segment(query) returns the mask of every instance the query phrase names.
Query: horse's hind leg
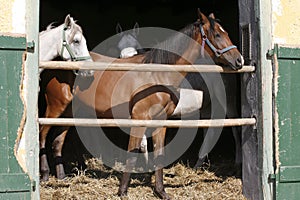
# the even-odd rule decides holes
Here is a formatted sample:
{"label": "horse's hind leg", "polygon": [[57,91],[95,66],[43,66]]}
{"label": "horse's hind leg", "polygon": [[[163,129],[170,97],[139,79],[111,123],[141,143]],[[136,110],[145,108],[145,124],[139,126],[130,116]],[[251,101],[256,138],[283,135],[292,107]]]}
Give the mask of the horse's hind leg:
{"label": "horse's hind leg", "polygon": [[[53,79],[48,83],[46,91],[46,98],[47,106],[45,114],[46,119],[47,118],[56,118],[60,116],[65,110],[71,101],[73,97],[73,96],[70,90],[70,86],[66,84],[61,84],[55,79]],[[46,182],[49,178],[49,167],[46,154],[46,148],[45,148],[47,136],[51,127],[52,126],[43,126],[43,124],[40,128],[39,136],[40,148],[40,164],[41,180]],[[54,93],[50,93],[52,92],[51,87],[55,88]],[[48,89],[49,86],[49,91]]]}
{"label": "horse's hind leg", "polygon": [[121,180],[118,192],[119,197],[120,196],[125,196],[127,195],[128,187],[130,180],[130,176],[136,164],[137,160],[137,158],[141,145],[142,138],[145,133],[146,129],[145,127],[132,127],[131,129],[129,142],[128,147],[128,156],[126,162],[126,167]]}
{"label": "horse's hind leg", "polygon": [[56,168],[56,176],[58,179],[62,179],[65,178],[65,173],[63,163],[62,154],[62,150],[66,135],[69,129],[69,127],[63,127],[63,129],[61,133],[55,138],[52,144],[52,147],[54,155],[54,160]]}
{"label": "horse's hind leg", "polygon": [[42,126],[40,129],[39,137],[40,151],[40,171],[41,181],[45,181],[49,180],[49,175],[50,171],[47,159],[46,152],[45,143],[46,145],[46,138],[49,131],[51,127],[49,126]]}
{"label": "horse's hind leg", "polygon": [[160,198],[165,199],[171,199],[165,191],[163,183],[163,172],[165,156],[164,150],[165,140],[166,128],[157,128],[153,133],[152,137],[153,141],[154,149],[154,154],[155,174],[155,192]]}

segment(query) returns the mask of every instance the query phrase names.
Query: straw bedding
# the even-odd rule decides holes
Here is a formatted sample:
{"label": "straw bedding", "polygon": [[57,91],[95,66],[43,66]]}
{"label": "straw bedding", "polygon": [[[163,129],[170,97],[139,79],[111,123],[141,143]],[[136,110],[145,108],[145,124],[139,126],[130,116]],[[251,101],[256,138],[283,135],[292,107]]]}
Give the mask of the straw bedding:
{"label": "straw bedding", "polygon": [[[216,200],[233,199],[246,200],[242,193],[242,186],[241,179],[230,174],[235,174],[233,165],[227,162],[223,162],[214,165],[210,164],[203,168],[196,170],[183,163],[177,163],[169,167],[164,170],[164,182],[167,193],[174,199],[191,199],[204,200],[211,199]],[[52,176],[48,182],[42,182],[40,185],[41,199],[64,200],[80,200],[84,199],[88,200],[103,199],[122,199],[116,195],[121,175],[118,171],[107,167],[98,159],[93,158],[86,160],[87,167],[84,171],[76,169],[74,173],[63,180],[58,180]],[[154,182],[154,175],[150,173],[133,174],[127,197],[124,199],[158,199],[154,194],[152,190]],[[117,169],[123,166],[116,166]]]}

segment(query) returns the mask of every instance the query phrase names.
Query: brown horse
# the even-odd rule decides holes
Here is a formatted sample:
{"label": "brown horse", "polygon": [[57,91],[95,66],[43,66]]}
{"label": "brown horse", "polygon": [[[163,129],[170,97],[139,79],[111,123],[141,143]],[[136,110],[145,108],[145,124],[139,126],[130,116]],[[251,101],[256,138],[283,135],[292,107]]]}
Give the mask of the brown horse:
{"label": "brown horse", "polygon": [[[119,118],[144,119],[166,119],[172,115],[177,103],[177,98],[172,92],[172,87],[178,87],[181,82],[187,74],[186,72],[179,73],[169,72],[152,72],[96,71],[94,75],[94,80],[89,87],[83,90],[77,87],[74,94],[78,103],[77,106],[83,105],[93,109],[99,118]],[[115,62],[152,63],[159,63],[172,64],[174,68],[178,64],[192,64],[204,50],[211,56],[216,63],[221,63],[234,69],[238,69],[242,67],[242,57],[238,50],[232,44],[227,34],[218,23],[212,17],[207,17],[199,11],[199,19],[194,23],[187,26],[179,33],[170,38],[163,43],[163,48],[168,47],[168,51],[156,48],[144,54],[125,59],[117,59]],[[154,149],[155,177],[155,192],[162,198],[169,199],[169,195],[165,192],[163,184],[163,169],[164,145],[166,128],[158,127],[152,134]],[[123,175],[118,193],[121,196],[126,195],[131,174],[136,162],[136,153],[131,153],[126,162],[126,169]],[[146,127],[132,127],[130,133],[130,138],[128,146],[128,152],[136,152],[140,148],[141,140],[146,130]],[[94,61],[111,61],[112,58],[107,57],[91,52],[91,56]],[[48,91],[55,91],[55,88],[47,87],[47,100],[52,99],[63,102],[66,98],[57,99],[48,95]],[[60,140],[54,149],[57,150],[62,147],[63,140]],[[68,128],[66,126],[64,132],[61,136],[63,138]],[[68,116],[67,112],[61,116]],[[118,110],[121,108],[128,108],[124,110]],[[56,168],[60,171],[64,168]],[[77,109],[73,107],[73,111]]]}

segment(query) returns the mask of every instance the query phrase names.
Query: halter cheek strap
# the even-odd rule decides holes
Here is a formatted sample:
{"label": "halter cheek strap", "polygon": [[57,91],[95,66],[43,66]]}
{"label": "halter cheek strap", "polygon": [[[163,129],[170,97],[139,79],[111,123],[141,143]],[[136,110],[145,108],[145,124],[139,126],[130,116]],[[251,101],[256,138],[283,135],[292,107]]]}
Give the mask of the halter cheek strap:
{"label": "halter cheek strap", "polygon": [[63,56],[64,50],[65,49],[67,50],[70,56],[72,61],[81,61],[91,59],[91,57],[89,56],[85,56],[77,57],[72,50],[70,46],[66,40],[66,33],[65,33],[68,28],[69,27],[64,26],[63,31],[63,38],[62,47],[60,55]]}
{"label": "halter cheek strap", "polygon": [[222,49],[221,50],[216,48],[209,40],[206,35],[204,31],[203,27],[200,23],[199,25],[199,27],[202,37],[201,54],[202,57],[204,57],[204,49],[205,43],[209,46],[211,50],[215,53],[216,57],[220,57],[223,54],[232,49],[237,48],[235,45],[232,45]]}

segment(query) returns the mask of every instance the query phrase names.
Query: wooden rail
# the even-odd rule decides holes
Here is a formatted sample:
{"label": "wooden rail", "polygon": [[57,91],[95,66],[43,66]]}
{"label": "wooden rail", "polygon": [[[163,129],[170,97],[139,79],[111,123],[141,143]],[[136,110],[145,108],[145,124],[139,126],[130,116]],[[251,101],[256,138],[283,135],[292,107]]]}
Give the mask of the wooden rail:
{"label": "wooden rail", "polygon": [[[228,127],[235,126],[256,125],[256,118],[217,119],[197,120],[141,120],[119,119],[97,119],[75,118],[39,118],[38,121],[42,125],[65,126],[77,126],[100,127],[168,127],[175,128],[179,127],[184,128],[193,128],[200,127],[204,128],[213,127]],[[97,70],[102,71],[106,70],[113,71],[132,71],[175,72],[204,72],[227,73],[240,73],[255,72],[255,66],[243,66],[243,68],[239,70],[234,70],[216,65],[176,65],[160,64],[147,64],[125,63],[90,62],[77,62],[55,61],[48,61],[46,62],[40,62],[40,68],[45,69],[77,70],[83,69],[90,70]]]}
{"label": "wooden rail", "polygon": [[243,68],[239,70],[233,70],[228,67],[224,68],[220,66],[216,65],[178,65],[177,64],[175,68],[174,65],[162,64],[147,64],[125,63],[118,63],[96,62],[77,62],[55,61],[49,61],[45,62],[40,62],[40,68],[45,69],[53,69],[74,70],[85,69],[94,70],[98,70],[102,71],[106,70],[113,71],[152,71],[165,72],[169,71],[180,72],[207,72],[230,73],[237,73],[254,72],[256,67],[252,66],[243,66]]}
{"label": "wooden rail", "polygon": [[41,125],[65,126],[76,126],[99,127],[168,127],[175,128],[179,127],[184,128],[193,128],[200,127],[204,128],[213,127],[227,127],[233,126],[256,125],[256,118],[247,118],[225,119],[221,119],[199,120],[142,120],[120,119],[99,119],[77,118],[39,118],[38,121]]}

